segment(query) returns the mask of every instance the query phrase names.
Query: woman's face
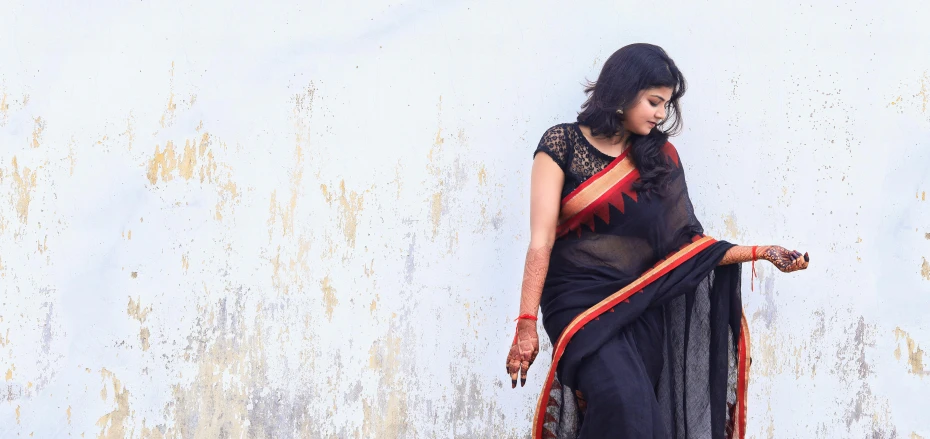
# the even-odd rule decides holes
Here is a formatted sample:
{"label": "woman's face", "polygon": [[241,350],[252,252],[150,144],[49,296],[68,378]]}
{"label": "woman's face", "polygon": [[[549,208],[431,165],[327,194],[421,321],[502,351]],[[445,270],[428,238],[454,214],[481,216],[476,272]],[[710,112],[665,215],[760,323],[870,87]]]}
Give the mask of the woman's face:
{"label": "woman's face", "polygon": [[647,135],[655,128],[657,124],[664,120],[666,116],[666,106],[673,93],[672,87],[658,87],[642,90],[639,94],[634,102],[624,110],[624,114],[623,125],[626,130],[641,135]]}

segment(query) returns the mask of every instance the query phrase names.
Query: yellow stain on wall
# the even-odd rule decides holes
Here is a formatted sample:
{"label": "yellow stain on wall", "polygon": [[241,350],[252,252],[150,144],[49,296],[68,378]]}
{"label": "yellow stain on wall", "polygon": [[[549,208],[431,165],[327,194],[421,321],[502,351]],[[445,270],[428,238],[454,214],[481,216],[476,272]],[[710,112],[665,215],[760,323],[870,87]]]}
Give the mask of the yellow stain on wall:
{"label": "yellow stain on wall", "polygon": [[15,412],[16,423],[19,425],[20,423],[20,418],[21,414],[20,407],[21,406],[17,405]]}
{"label": "yellow stain on wall", "polygon": [[927,261],[926,258],[922,258],[922,262],[921,266],[920,273],[922,277],[928,280],[930,280],[930,262]]}
{"label": "yellow stain on wall", "polygon": [[356,240],[359,216],[364,207],[364,192],[360,194],[354,191],[346,192],[345,180],[340,180],[340,190],[338,198],[332,193],[327,185],[321,184],[320,189],[325,201],[331,205],[335,198],[338,202],[339,214],[339,222],[347,245],[354,248]]}
{"label": "yellow stain on wall", "polygon": [[196,153],[194,147],[189,141],[185,141],[185,144],[183,154],[178,164],[179,175],[186,180],[190,180],[192,178],[195,171],[196,163]]}
{"label": "yellow stain on wall", "polygon": [[[441,134],[442,131],[441,126],[437,131],[436,137],[434,141],[434,144],[438,146],[438,145],[442,145],[444,142],[444,140]],[[432,151],[431,149],[430,156],[432,155]]]}
{"label": "yellow stain on wall", "polygon": [[160,122],[161,127],[165,128],[172,125],[175,119],[175,113],[177,105],[174,102],[174,93],[170,92],[169,98],[167,106],[161,117]]}
{"label": "yellow stain on wall", "polygon": [[110,380],[113,388],[114,400],[116,406],[113,410],[99,418],[96,424],[101,429],[97,439],[120,439],[128,436],[128,432],[125,429],[125,422],[130,415],[129,398],[129,392],[115,376],[113,373],[104,368],[101,371],[101,375],[104,382],[104,390],[101,392],[105,399],[107,385],[106,380]]}
{"label": "yellow stain on wall", "polygon": [[188,271],[189,267],[189,263],[188,254],[186,253],[182,255],[182,259],[181,261],[182,265],[182,269],[186,272]]}
{"label": "yellow stain on wall", "polygon": [[21,173],[15,155],[12,160],[13,172],[12,176],[14,184],[14,192],[15,206],[19,219],[22,224],[26,224],[28,220],[29,206],[31,201],[32,193],[36,186],[37,177],[35,172],[31,171],[28,167],[24,167]]}
{"label": "yellow stain on wall", "polygon": [[128,315],[132,317],[141,323],[144,323],[148,315],[152,310],[151,306],[144,308],[141,307],[141,301],[135,300],[130,296],[128,305],[127,310]]}
{"label": "yellow stain on wall", "polygon": [[135,140],[133,123],[134,121],[133,113],[131,111],[127,119],[127,125],[126,129],[123,133],[127,138],[128,150],[131,151]]}
{"label": "yellow stain on wall", "polygon": [[7,94],[4,92],[0,98],[0,126],[5,126],[7,121],[9,106],[7,102]]}
{"label": "yellow stain on wall", "polygon": [[70,405],[69,405],[67,409],[66,410],[67,422],[70,426],[71,424],[72,409]]}
{"label": "yellow stain on wall", "polygon": [[[896,327],[895,332],[895,336],[896,342],[904,341],[907,351],[907,356],[906,361],[910,368],[909,373],[916,375],[930,375],[930,371],[924,371],[923,356],[924,352],[920,347],[910,336],[907,332],[903,331],[900,327]],[[897,360],[901,360],[902,355],[901,344],[899,344],[893,354]]]}
{"label": "yellow stain on wall", "polygon": [[437,236],[441,219],[442,211],[442,204],[443,194],[442,189],[433,194],[431,198],[430,209],[431,214],[430,215],[432,226],[432,237],[434,238]]}
{"label": "yellow stain on wall", "polygon": [[340,196],[339,200],[340,210],[340,221],[345,239],[349,247],[354,247],[356,239],[358,220],[360,213],[363,210],[364,196],[352,191],[347,194],[344,179],[340,183]]}
{"label": "yellow stain on wall", "polygon": [[281,217],[282,236],[292,236],[294,231],[294,213],[296,210],[298,196],[302,187],[303,161],[303,154],[301,146],[297,145],[295,149],[294,170],[291,176],[290,195],[286,205],[283,205],[277,201],[276,189],[271,193],[270,217],[268,222],[269,232],[269,239],[271,239],[276,218]]}
{"label": "yellow stain on wall", "polygon": [[11,381],[13,377],[13,373],[15,370],[15,364],[8,368],[8,369],[5,375],[5,380],[7,381]]}
{"label": "yellow stain on wall", "polygon": [[147,351],[150,346],[149,340],[150,336],[150,330],[146,327],[142,327],[140,331],[140,340],[142,347],[142,351]]}
{"label": "yellow stain on wall", "polygon": [[338,305],[338,301],[334,287],[332,287],[330,277],[326,276],[321,282],[321,287],[323,294],[323,302],[325,307],[328,320],[331,321],[334,308]]}
{"label": "yellow stain on wall", "polygon": [[922,102],[922,107],[921,112],[926,113],[927,111],[928,101],[930,101],[930,90],[928,90],[928,83],[930,83],[930,77],[927,72],[925,72],[920,81],[921,86],[920,91],[915,95],[920,97]]}
{"label": "yellow stain on wall", "polygon": [[163,151],[160,145],[156,145],[155,153],[149,161],[147,167],[147,175],[149,182],[153,185],[157,184],[159,180],[166,182],[172,180],[176,174],[186,180],[191,180],[197,173],[201,183],[208,182],[213,183],[217,167],[212,151],[208,148],[211,142],[210,133],[205,133],[198,139],[186,139],[182,150],[177,151],[173,141],[167,141]]}
{"label": "yellow stain on wall", "polygon": [[[255,305],[254,329],[249,329],[251,320],[244,317],[248,304],[235,302],[224,308],[224,317],[228,313],[238,316],[211,324],[204,317],[197,325],[197,330],[205,336],[192,341],[193,348],[187,360],[193,361],[194,377],[172,385],[170,401],[164,406],[168,427],[162,435],[155,427],[151,431],[153,437],[217,438],[222,437],[240,438],[253,436],[262,438],[262,422],[274,423],[275,419],[265,419],[265,413],[252,411],[252,403],[264,395],[263,390],[269,390],[267,372],[265,340],[273,340],[265,335],[262,328],[266,328],[260,303]],[[218,303],[205,306],[197,305],[201,316],[213,314],[219,309]]]}
{"label": "yellow stain on wall", "polygon": [[[143,308],[140,300],[135,300],[130,296],[127,308],[127,314],[141,324],[144,325],[146,319],[148,315],[152,310],[151,306]],[[143,351],[147,351],[150,346],[149,337],[150,339],[150,331],[145,325],[140,328],[139,338]]]}
{"label": "yellow stain on wall", "polygon": [[486,185],[487,181],[487,172],[485,167],[482,163],[478,169],[477,178],[478,176],[478,181],[479,185]]}
{"label": "yellow stain on wall", "polygon": [[406,429],[408,408],[402,380],[401,364],[399,354],[405,351],[402,347],[403,341],[400,337],[389,335],[382,341],[376,341],[369,350],[369,368],[381,374],[379,381],[379,387],[383,389],[393,389],[383,398],[377,398],[373,402],[367,398],[363,399],[363,412],[362,437],[401,437]]}
{"label": "yellow stain on wall", "polygon": [[219,197],[215,207],[215,218],[218,220],[222,220],[227,203],[231,203],[239,198],[239,194],[237,186],[234,182],[230,181],[226,182],[218,187]]}
{"label": "yellow stain on wall", "polygon": [[158,144],[154,155],[149,162],[147,176],[151,184],[156,184],[160,175],[163,181],[169,181],[172,177],[171,173],[177,166],[177,158],[174,149],[173,141],[168,141],[163,152]]}
{"label": "yellow stain on wall", "polygon": [[737,225],[736,220],[732,214],[729,214],[724,217],[724,223],[726,236],[730,238],[737,238],[741,232]]}
{"label": "yellow stain on wall", "polygon": [[40,145],[41,138],[45,128],[45,121],[40,117],[34,118],[34,129],[32,135],[32,139],[30,143],[31,147],[38,148]]}
{"label": "yellow stain on wall", "polygon": [[324,184],[321,184],[320,187],[324,199],[327,203],[331,203],[332,201],[333,196],[329,191],[328,187]]}

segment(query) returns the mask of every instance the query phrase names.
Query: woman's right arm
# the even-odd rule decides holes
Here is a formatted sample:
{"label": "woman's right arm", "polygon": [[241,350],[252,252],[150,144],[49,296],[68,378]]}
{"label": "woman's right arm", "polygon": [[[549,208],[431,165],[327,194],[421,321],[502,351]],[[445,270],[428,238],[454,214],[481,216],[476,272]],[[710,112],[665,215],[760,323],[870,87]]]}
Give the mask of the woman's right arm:
{"label": "woman's right arm", "polygon": [[564,181],[564,173],[554,161],[547,154],[541,153],[534,158],[531,179],[530,222],[530,242],[526,257],[523,280],[521,291],[520,314],[537,315],[543,286],[547,273],[551,251],[554,242],[560,207],[561,193]]}
{"label": "woman's right arm", "polygon": [[[555,161],[547,154],[541,153],[535,155],[531,177],[530,223],[531,234],[529,246],[526,257],[521,292],[519,315],[529,314],[535,317],[538,313],[541,295],[547,272],[552,248],[554,244],[564,178],[564,173]],[[516,387],[518,372],[520,373],[521,386],[525,384],[527,370],[538,353],[538,338],[535,321],[528,319],[518,319],[515,339],[507,358],[507,370],[512,380],[512,387]]]}

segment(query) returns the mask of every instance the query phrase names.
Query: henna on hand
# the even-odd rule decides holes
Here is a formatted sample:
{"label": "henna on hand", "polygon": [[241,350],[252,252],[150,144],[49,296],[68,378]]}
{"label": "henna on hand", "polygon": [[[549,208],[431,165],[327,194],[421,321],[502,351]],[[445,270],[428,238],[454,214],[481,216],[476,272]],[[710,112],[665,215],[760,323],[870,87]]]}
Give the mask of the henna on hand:
{"label": "henna on hand", "polygon": [[512,381],[512,388],[516,387],[518,373],[521,380],[521,387],[525,386],[527,373],[530,366],[534,362],[539,350],[539,343],[535,321],[528,319],[520,319],[517,323],[517,328],[513,343],[508,354],[506,367]]}
{"label": "henna on hand", "polygon": [[748,262],[752,261],[752,246],[734,246],[727,250],[727,251],[722,259],[717,265],[726,265],[738,263]]}
{"label": "henna on hand", "polygon": [[[527,252],[521,294],[520,315],[527,314],[534,316],[538,314],[539,305],[543,287],[547,273],[553,244],[547,244],[542,246],[529,248]],[[528,319],[518,319],[516,333],[506,361],[506,367],[512,381],[512,388],[515,388],[518,376],[521,378],[521,386],[525,385],[528,369],[535,359],[539,349],[536,321]]]}
{"label": "henna on hand", "polygon": [[538,311],[541,296],[549,265],[552,247],[551,243],[543,246],[535,248],[529,248],[526,256],[523,280],[521,291],[521,296],[520,315],[525,314],[536,315]]}
{"label": "henna on hand", "polygon": [[802,254],[794,250],[789,250],[780,246],[766,246],[761,249],[760,258],[770,261],[781,271],[787,273],[805,269],[808,267],[810,259],[807,253]]}
{"label": "henna on hand", "polygon": [[[807,253],[801,254],[800,252],[792,250],[790,251],[780,246],[756,246],[756,258],[770,261],[780,270],[784,272],[791,272],[808,268],[810,258]],[[732,246],[725,254],[718,265],[725,265],[737,263],[749,262],[753,260],[752,251],[752,246]]]}

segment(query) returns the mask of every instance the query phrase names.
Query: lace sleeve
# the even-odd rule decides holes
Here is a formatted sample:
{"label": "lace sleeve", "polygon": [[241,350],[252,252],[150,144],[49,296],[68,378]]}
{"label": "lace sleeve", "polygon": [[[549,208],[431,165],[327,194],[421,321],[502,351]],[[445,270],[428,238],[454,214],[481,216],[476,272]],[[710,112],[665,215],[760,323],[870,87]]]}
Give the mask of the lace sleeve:
{"label": "lace sleeve", "polygon": [[559,166],[565,172],[570,161],[570,149],[565,124],[554,126],[548,129],[543,135],[533,155],[534,159],[537,153],[543,152],[550,156]]}

